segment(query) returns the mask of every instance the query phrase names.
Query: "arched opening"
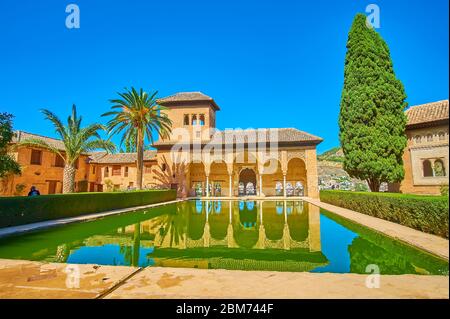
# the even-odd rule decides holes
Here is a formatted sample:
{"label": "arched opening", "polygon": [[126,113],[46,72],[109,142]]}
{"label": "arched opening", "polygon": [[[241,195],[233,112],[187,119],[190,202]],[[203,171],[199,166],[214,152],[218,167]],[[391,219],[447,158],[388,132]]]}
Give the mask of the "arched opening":
{"label": "arched opening", "polygon": [[302,242],[306,240],[308,236],[309,232],[309,218],[308,205],[299,204],[303,202],[295,202],[294,205],[294,210],[292,214],[288,215],[288,222],[290,233],[292,239],[298,242]]}
{"label": "arched opening", "polygon": [[244,248],[251,248],[255,246],[258,240],[259,236],[259,228],[257,212],[257,205],[247,205],[248,202],[244,201],[240,201],[237,205],[239,206],[238,218],[233,219],[233,235],[236,242],[239,247]]}
{"label": "arched opening", "polygon": [[276,159],[271,159],[264,163],[262,178],[262,191],[265,196],[283,196],[283,174],[280,162]]}
{"label": "arched opening", "polygon": [[192,117],[192,125],[197,125],[197,116],[194,114]]}
{"label": "arched opening", "polygon": [[190,239],[195,240],[201,239],[203,236],[204,228],[206,221],[206,214],[205,203],[200,201],[196,201],[195,209],[191,205],[191,209],[189,210],[188,225],[188,229],[187,234]]}
{"label": "arched opening", "polygon": [[206,194],[206,176],[204,167],[203,163],[191,163],[189,169],[190,173],[191,191],[190,190],[191,196],[205,196]]}
{"label": "arched opening", "polygon": [[445,167],[443,161],[439,159],[437,159],[434,163],[434,176],[440,176],[438,177],[446,176]]}
{"label": "arched opening", "polygon": [[227,230],[229,221],[229,217],[228,212],[231,202],[213,201],[209,203],[212,207],[212,211],[208,218],[210,226],[210,231],[211,237],[217,240],[223,240],[227,235]]}
{"label": "arched opening", "polygon": [[307,182],[306,177],[306,167],[305,163],[302,159],[298,158],[292,158],[288,163],[286,181],[286,196],[307,196],[306,191],[307,187],[306,182]]}
{"label": "arched opening", "polygon": [[424,160],[423,163],[423,176],[426,177],[432,177],[433,175],[433,171],[431,163],[429,160]]}
{"label": "arched opening", "polygon": [[199,118],[199,122],[200,126],[204,126],[205,124],[205,116],[204,114],[200,114]]}
{"label": "arched opening", "polygon": [[445,139],[445,132],[442,132],[442,131],[438,133],[439,141],[444,141]]}
{"label": "arched opening", "polygon": [[[245,168],[240,172],[239,177],[239,195],[256,195],[256,174],[254,170],[249,168]],[[242,188],[243,185],[243,190]]]}
{"label": "arched opening", "polygon": [[189,125],[189,116],[190,115],[186,114],[184,116],[183,124],[185,125]]}
{"label": "arched opening", "polygon": [[210,167],[209,181],[211,185],[211,191],[213,196],[217,197],[227,195],[229,194],[229,180],[227,167],[226,163],[222,161],[223,162],[213,162]]}
{"label": "arched opening", "polygon": [[427,142],[432,142],[433,140],[433,136],[430,132],[428,135],[427,133]]}

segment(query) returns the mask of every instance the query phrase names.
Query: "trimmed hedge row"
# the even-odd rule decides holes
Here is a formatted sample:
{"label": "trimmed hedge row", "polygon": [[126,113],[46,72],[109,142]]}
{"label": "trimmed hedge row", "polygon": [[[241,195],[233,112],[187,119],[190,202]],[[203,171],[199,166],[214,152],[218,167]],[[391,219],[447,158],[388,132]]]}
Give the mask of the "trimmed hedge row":
{"label": "trimmed hedge row", "polygon": [[25,224],[61,218],[71,217],[111,210],[151,204],[168,201],[176,199],[176,190],[152,190],[148,191],[118,192],[90,193],[79,193],[65,194],[47,195],[31,197],[6,197],[0,198],[0,228]]}
{"label": "trimmed hedge row", "polygon": [[425,232],[437,235],[445,238],[449,238],[449,204],[447,196],[428,196],[388,193],[353,192],[347,191],[320,191],[320,197],[321,201],[341,207],[353,210],[358,212],[390,221]]}

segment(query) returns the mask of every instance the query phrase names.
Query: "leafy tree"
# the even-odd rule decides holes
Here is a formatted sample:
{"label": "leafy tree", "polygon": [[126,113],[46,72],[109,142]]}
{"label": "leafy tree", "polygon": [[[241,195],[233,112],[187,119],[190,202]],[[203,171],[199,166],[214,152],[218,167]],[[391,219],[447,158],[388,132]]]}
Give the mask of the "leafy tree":
{"label": "leafy tree", "polygon": [[13,115],[6,113],[0,113],[0,179],[1,179],[10,175],[16,175],[21,173],[20,166],[10,154],[8,154],[9,146],[11,142],[14,135],[12,124]]}
{"label": "leafy tree", "polygon": [[109,100],[113,105],[110,112],[105,113],[101,116],[114,116],[108,123],[108,129],[111,135],[122,133],[122,138],[120,144],[129,144],[135,140],[137,155],[137,177],[136,184],[138,189],[142,189],[143,171],[144,143],[146,137],[153,145],[154,140],[153,135],[155,131],[161,138],[170,135],[172,122],[165,114],[160,111],[166,109],[157,103],[156,99],[157,91],[149,95],[141,88],[139,92],[134,88],[130,90],[126,89],[125,93],[117,93],[121,98]]}
{"label": "leafy tree", "polygon": [[54,153],[61,157],[65,162],[63,178],[63,193],[70,193],[74,192],[75,186],[75,175],[76,171],[75,164],[79,157],[83,154],[99,149],[103,149],[109,152],[115,151],[115,146],[111,141],[101,139],[98,131],[105,129],[103,125],[95,123],[83,128],[81,126],[82,117],[77,117],[76,106],[72,105],[72,113],[68,118],[68,122],[65,127],[62,122],[55,114],[50,111],[45,109],[41,111],[44,115],[46,119],[50,121],[54,126],[55,130],[58,134],[64,145],[63,151],[41,139],[37,138],[30,138],[21,142],[20,145],[39,147]]}
{"label": "leafy tree", "polygon": [[348,37],[344,76],[344,85],[342,93],[339,119],[340,135],[340,140],[345,157],[344,162],[344,168],[350,176],[367,181],[371,190],[377,192],[382,182],[397,182],[402,180],[404,176],[402,156],[407,140],[405,134],[406,117],[404,111],[407,105],[405,101],[406,97],[402,83],[395,76],[388,46],[378,33],[366,25],[366,15],[358,14],[355,18]]}

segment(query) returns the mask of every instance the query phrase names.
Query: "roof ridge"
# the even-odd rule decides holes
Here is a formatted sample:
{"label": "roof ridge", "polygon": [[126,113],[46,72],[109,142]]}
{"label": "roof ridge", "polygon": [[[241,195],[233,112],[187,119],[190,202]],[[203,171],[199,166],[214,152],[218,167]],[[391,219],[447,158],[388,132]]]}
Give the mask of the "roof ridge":
{"label": "roof ridge", "polygon": [[430,106],[436,104],[443,104],[445,102],[449,103],[449,99],[443,99],[445,100],[440,100],[432,102],[431,102],[420,104],[410,106],[405,112],[407,112],[415,108],[426,106]]}
{"label": "roof ridge", "polygon": [[63,142],[62,139],[55,138],[47,136],[40,134],[33,133],[22,130],[17,130],[15,131],[16,135],[18,133],[20,133],[18,134],[23,133],[36,136],[45,138],[50,139],[61,142]]}

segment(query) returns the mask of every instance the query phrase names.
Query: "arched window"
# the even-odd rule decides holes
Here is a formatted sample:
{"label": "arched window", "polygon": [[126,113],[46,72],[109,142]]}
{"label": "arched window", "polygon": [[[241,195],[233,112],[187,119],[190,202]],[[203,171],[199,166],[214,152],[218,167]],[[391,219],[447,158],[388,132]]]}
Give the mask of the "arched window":
{"label": "arched window", "polygon": [[414,141],[416,144],[420,144],[421,142],[421,135],[417,135],[414,137]]}
{"label": "arched window", "polygon": [[444,141],[445,139],[445,132],[442,132],[442,131],[438,133],[439,141]]}
{"label": "arched window", "polygon": [[200,114],[199,118],[199,122],[200,126],[204,126],[205,124],[205,116],[204,114]]}
{"label": "arched window", "polygon": [[194,114],[192,117],[192,125],[197,125],[197,116]]}
{"label": "arched window", "polygon": [[434,176],[446,176],[445,167],[443,161],[439,159],[437,159],[434,163]]}
{"label": "arched window", "polygon": [[423,163],[423,176],[426,177],[432,177],[433,175],[433,171],[432,166],[430,160],[424,160]]}
{"label": "arched window", "polygon": [[183,124],[185,125],[189,125],[189,116],[190,115],[186,114],[184,116]]}
{"label": "arched window", "polygon": [[430,132],[428,135],[427,133],[427,142],[432,142],[433,140],[433,136]]}

